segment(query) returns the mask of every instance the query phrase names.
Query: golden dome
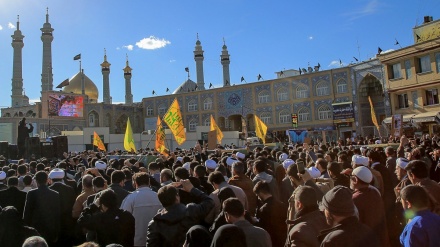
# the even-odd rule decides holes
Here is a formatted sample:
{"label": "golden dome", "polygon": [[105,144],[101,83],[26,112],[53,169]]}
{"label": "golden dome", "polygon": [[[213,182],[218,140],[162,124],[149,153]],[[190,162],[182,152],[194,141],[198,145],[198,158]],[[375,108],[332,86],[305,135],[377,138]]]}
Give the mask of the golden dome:
{"label": "golden dome", "polygon": [[[73,76],[70,80],[68,85],[64,87],[62,91],[68,93],[82,94],[81,73],[79,72]],[[99,94],[98,90],[96,86],[91,79],[90,79],[84,74],[85,93],[88,97],[89,98],[89,102],[97,102]]]}

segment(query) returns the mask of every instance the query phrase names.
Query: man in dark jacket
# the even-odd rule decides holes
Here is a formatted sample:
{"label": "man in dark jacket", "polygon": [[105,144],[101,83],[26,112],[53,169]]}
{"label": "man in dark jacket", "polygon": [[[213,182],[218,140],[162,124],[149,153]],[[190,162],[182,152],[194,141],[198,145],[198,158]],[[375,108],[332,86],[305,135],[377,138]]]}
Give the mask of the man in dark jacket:
{"label": "man in dark jacket", "polygon": [[34,127],[33,126],[33,125],[29,123],[29,127],[30,128],[26,127],[26,118],[23,118],[23,119],[19,121],[18,132],[17,139],[18,153],[18,157],[20,158],[24,158],[25,153],[26,149],[26,140],[29,136],[29,133],[33,132]]}
{"label": "man in dark jacket", "polygon": [[351,247],[373,247],[380,246],[379,240],[370,228],[359,222],[355,215],[355,207],[352,198],[352,193],[349,188],[342,186],[336,186],[324,195],[320,208],[324,211],[326,219],[328,225],[332,226],[332,228],[322,231],[320,236],[317,238],[322,242],[321,247],[334,247],[338,246]]}
{"label": "man in dark jacket", "polygon": [[4,190],[0,190],[0,207],[4,208],[8,206],[13,206],[17,209],[22,217],[27,193],[19,190],[17,187],[18,185],[18,178],[14,176],[15,177],[10,177],[8,180],[8,189]]}
{"label": "man in dark jacket", "polygon": [[[214,206],[213,200],[204,193],[193,186],[189,180],[181,180],[179,184],[166,185],[158,190],[158,197],[164,209],[160,210],[158,213],[149,224],[148,229],[146,246],[182,246],[185,240],[185,235],[189,228],[196,224],[200,224],[203,219],[210,211]],[[184,204],[180,203],[179,190],[172,185],[181,185],[183,186],[183,190],[190,193],[201,201],[200,205],[191,203],[185,206]]]}
{"label": "man in dark jacket", "polygon": [[125,175],[123,171],[117,170],[111,174],[111,183],[109,187],[107,188],[113,190],[116,194],[118,201],[118,207],[120,207],[122,203],[122,202],[125,198],[130,192],[129,192],[123,188],[125,179]]}
{"label": "man in dark jacket", "polygon": [[35,228],[48,243],[54,243],[57,241],[60,230],[60,197],[58,192],[48,188],[47,184],[48,176],[43,170],[36,173],[35,178],[38,188],[32,190],[27,193],[26,201],[23,216],[24,222],[28,225]]}
{"label": "man in dark jacket", "polygon": [[84,227],[88,230],[96,232],[97,241],[102,247],[111,244],[119,244],[123,246],[134,246],[135,224],[135,220],[131,213],[128,212],[119,208],[117,196],[113,190],[107,189],[102,192],[99,198],[99,206],[93,203],[90,208],[86,208],[82,213],[78,221],[79,226]]}
{"label": "man in dark jacket", "polygon": [[288,220],[289,230],[285,246],[288,247],[300,246],[313,247],[319,247],[320,243],[317,237],[322,230],[328,228],[324,214],[319,210],[315,190],[309,186],[300,186],[294,191],[295,211],[296,212],[294,220]]}

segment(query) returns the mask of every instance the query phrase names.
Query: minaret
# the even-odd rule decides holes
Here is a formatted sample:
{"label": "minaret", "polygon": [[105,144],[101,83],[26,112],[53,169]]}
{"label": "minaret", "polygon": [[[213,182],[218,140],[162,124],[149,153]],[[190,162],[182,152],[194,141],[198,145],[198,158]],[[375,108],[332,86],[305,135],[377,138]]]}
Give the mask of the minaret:
{"label": "minaret", "polygon": [[194,53],[194,58],[196,62],[197,82],[197,90],[205,90],[204,80],[204,76],[203,63],[204,58],[203,54],[204,52],[202,49],[201,43],[199,40],[198,33],[197,35],[197,39],[195,48]]}
{"label": "minaret", "polygon": [[111,65],[107,60],[106,51],[104,48],[104,61],[101,65],[102,69],[103,81],[103,102],[107,104],[111,104],[110,89],[109,83],[110,65]]}
{"label": "minaret", "polygon": [[220,57],[221,57],[221,63],[223,67],[223,86],[229,86],[231,85],[229,68],[230,60],[229,58],[230,56],[228,52],[227,47],[225,43],[225,40],[223,39],[224,44],[222,48],[222,53]]}
{"label": "minaret", "polygon": [[125,86],[125,92],[126,90],[125,99],[125,104],[127,105],[131,105],[133,102],[133,96],[131,92],[131,81],[132,73],[131,75],[132,68],[129,66],[128,55],[126,55],[126,67],[122,70],[124,70]]}
{"label": "minaret", "polygon": [[23,39],[24,37],[21,32],[19,28],[19,16],[17,16],[17,25],[13,35],[11,35],[12,39],[12,43],[11,44],[13,48],[13,67],[12,84],[11,107],[16,107],[26,105],[30,104],[23,99],[27,98],[23,96],[23,89],[22,66],[22,49],[24,46]]}
{"label": "minaret", "polygon": [[41,39],[43,43],[43,60],[41,78],[42,88],[42,92],[48,91],[52,91],[53,87],[52,61],[52,55],[51,42],[53,41],[53,37],[52,33],[54,30],[49,22],[49,18],[48,9],[47,7],[46,18],[46,22],[43,24],[43,28],[41,28],[42,34]]}

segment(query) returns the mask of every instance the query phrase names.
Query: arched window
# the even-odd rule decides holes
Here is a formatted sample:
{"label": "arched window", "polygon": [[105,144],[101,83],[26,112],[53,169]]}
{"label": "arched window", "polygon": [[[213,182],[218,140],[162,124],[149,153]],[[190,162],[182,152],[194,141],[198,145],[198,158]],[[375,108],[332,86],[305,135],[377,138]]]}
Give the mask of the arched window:
{"label": "arched window", "polygon": [[323,105],[318,108],[318,119],[321,120],[325,120],[330,119],[332,118],[332,114],[331,109],[328,105]]}
{"label": "arched window", "polygon": [[87,126],[92,127],[99,127],[99,116],[97,112],[95,111],[93,111],[89,113],[88,117],[89,119],[88,118],[89,125]]}
{"label": "arched window", "polygon": [[298,122],[303,122],[312,120],[310,118],[310,112],[308,108],[304,107],[303,107],[299,109],[298,114]]}
{"label": "arched window", "polygon": [[272,118],[271,113],[266,113],[268,112],[260,114],[260,119],[266,124],[270,124],[272,122]]}
{"label": "arched window", "polygon": [[211,110],[213,105],[213,101],[212,98],[209,97],[205,99],[204,102],[204,110]]}
{"label": "arched window", "polygon": [[342,79],[338,81],[336,85],[337,87],[337,93],[347,93],[348,89],[347,88],[347,82],[344,80]]}
{"label": "arched window", "polygon": [[277,97],[278,101],[287,101],[288,99],[288,91],[287,89],[283,87],[284,88],[280,88],[277,93]]}
{"label": "arched window", "polygon": [[165,105],[164,104],[160,104],[162,105],[159,105],[158,110],[158,114],[162,116],[163,115],[165,114],[167,109]]}
{"label": "arched window", "polygon": [[287,110],[282,110],[279,114],[279,123],[283,124],[285,123],[289,123],[291,118],[291,115],[289,111]]}
{"label": "arched window", "polygon": [[323,82],[318,83],[316,87],[316,94],[317,96],[321,96],[330,95],[330,89],[328,85],[328,83],[323,81]]}
{"label": "arched window", "polygon": [[309,91],[307,87],[302,85],[301,85],[296,88],[296,98],[308,98],[309,96]]}
{"label": "arched window", "polygon": [[258,94],[258,103],[268,103],[270,98],[270,96],[269,91],[265,90],[263,91]]}
{"label": "arched window", "polygon": [[210,117],[209,117],[205,119],[204,122],[204,126],[210,126],[211,122],[210,121]]}
{"label": "arched window", "polygon": [[197,101],[195,100],[191,100],[188,104],[188,112],[198,111],[197,110]]}
{"label": "arched window", "polygon": [[150,105],[146,107],[146,115],[149,116],[153,116],[154,114],[154,113],[153,109]]}
{"label": "arched window", "polygon": [[196,131],[197,122],[198,121],[194,119],[190,121],[189,124],[189,131]]}

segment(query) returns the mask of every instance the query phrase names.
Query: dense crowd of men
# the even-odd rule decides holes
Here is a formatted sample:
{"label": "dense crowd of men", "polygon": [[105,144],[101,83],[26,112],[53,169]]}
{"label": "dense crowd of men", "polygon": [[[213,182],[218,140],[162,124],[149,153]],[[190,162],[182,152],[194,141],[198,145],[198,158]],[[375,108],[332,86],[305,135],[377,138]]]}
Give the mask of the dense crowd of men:
{"label": "dense crowd of men", "polygon": [[[365,146],[375,140],[343,141],[327,144],[288,144],[278,147],[257,147],[252,150],[226,150],[221,147],[210,152],[198,144],[191,150],[178,149],[166,156],[149,150],[143,150],[127,159],[108,159],[107,155],[123,154],[119,151],[107,153],[90,151],[66,153],[64,159],[53,162],[45,158],[11,163],[0,157],[0,246],[181,246],[246,246],[250,247],[291,246],[352,246],[359,247],[440,246],[440,140],[435,136],[410,139],[403,136],[395,143],[380,146]],[[142,164],[139,153],[154,159],[148,164]]]}

